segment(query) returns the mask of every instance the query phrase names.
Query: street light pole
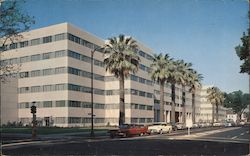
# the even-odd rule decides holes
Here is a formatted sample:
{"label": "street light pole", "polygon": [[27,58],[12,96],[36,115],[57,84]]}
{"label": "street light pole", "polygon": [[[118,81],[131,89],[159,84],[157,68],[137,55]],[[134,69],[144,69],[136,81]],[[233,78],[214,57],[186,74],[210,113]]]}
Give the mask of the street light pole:
{"label": "street light pole", "polygon": [[100,49],[102,48],[96,47],[98,48],[93,48],[95,49],[91,50],[91,131],[90,136],[93,137],[94,137],[94,110],[93,95],[94,94],[93,83],[94,76],[93,69],[93,62],[94,58],[93,60],[94,53],[95,51]]}
{"label": "street light pole", "polygon": [[93,78],[94,80],[93,71],[93,56],[96,49],[92,50],[91,51],[91,131],[90,136],[93,137],[94,137],[94,118],[93,114],[94,116],[93,112],[95,111],[93,111],[94,107],[93,100]]}

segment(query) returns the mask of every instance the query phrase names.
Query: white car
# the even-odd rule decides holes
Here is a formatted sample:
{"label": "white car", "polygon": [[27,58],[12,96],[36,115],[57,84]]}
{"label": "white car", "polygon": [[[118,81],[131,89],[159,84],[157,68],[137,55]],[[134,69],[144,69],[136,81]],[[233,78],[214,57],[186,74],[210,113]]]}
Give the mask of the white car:
{"label": "white car", "polygon": [[168,124],[160,122],[156,123],[152,123],[154,124],[148,126],[148,130],[150,134],[153,133],[163,134],[164,133],[170,133],[172,130],[172,126]]}

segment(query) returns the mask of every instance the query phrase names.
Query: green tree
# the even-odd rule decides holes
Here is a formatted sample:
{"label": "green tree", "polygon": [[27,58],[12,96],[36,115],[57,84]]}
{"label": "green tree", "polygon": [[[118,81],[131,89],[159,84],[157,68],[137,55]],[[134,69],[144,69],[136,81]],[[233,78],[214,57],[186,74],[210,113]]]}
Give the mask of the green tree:
{"label": "green tree", "polygon": [[200,88],[201,88],[201,82],[203,78],[203,76],[193,69],[191,69],[189,73],[188,82],[189,82],[190,90],[189,90],[192,94],[192,122],[195,123],[196,121],[195,117],[196,111],[195,106],[196,108],[195,100],[196,96],[195,98],[196,91]]}
{"label": "green tree", "polygon": [[226,93],[224,94],[225,96],[224,106],[228,108],[232,108],[234,112],[234,114],[235,112],[240,120],[241,118],[241,116],[243,112],[247,107],[247,106],[250,102],[250,94],[243,94],[243,92],[239,90],[240,91],[235,91],[231,93],[227,94]]}
{"label": "green tree", "polygon": [[119,35],[118,37],[113,37],[108,39],[105,43],[103,51],[104,51],[104,55],[105,59],[104,58],[104,63],[106,67],[106,71],[108,71],[113,74],[119,79],[120,100],[119,113],[119,125],[124,124],[125,122],[125,109],[124,80],[129,76],[131,72],[135,74],[138,70],[138,68],[140,60],[139,56],[137,54],[138,46],[136,42],[132,37],[128,37],[123,35]]}
{"label": "green tree", "polygon": [[[176,61],[177,69],[176,76],[178,84],[180,84],[182,87],[182,107],[183,105],[182,114],[182,120],[185,125],[186,119],[186,97],[185,86],[189,85],[190,74],[192,71],[192,64],[190,63],[185,63],[184,60],[178,60]],[[179,97],[180,99],[180,96]]]}
{"label": "green tree", "polygon": [[164,87],[167,81],[171,76],[173,72],[173,59],[168,56],[170,55],[166,54],[164,56],[161,52],[159,55],[154,55],[153,63],[151,65],[152,70],[151,71],[151,76],[152,80],[159,83],[160,87],[160,121],[163,122],[164,122]]}
{"label": "green tree", "polygon": [[[30,16],[25,13],[24,12],[21,8],[23,1],[13,0],[0,0],[0,20],[1,18],[0,25],[0,51],[4,51],[8,48],[8,44],[7,46],[6,43],[10,44],[16,42],[22,38],[22,36],[20,33],[27,31],[34,22],[33,17]],[[8,77],[10,76],[14,76],[18,72],[19,68],[12,65],[2,63],[0,65],[0,70],[1,74],[0,79],[1,82],[5,82]]]}
{"label": "green tree", "polygon": [[[240,67],[240,73],[247,73],[249,77],[249,95],[250,93],[250,28],[248,28],[248,30],[247,35],[244,31],[242,38],[241,36],[241,40],[242,44],[240,44],[237,46],[235,48],[236,53],[240,59],[241,60],[243,61],[242,65]],[[248,13],[248,19],[250,22],[250,10]],[[248,120],[250,121],[250,116],[248,116]],[[250,103],[249,105],[249,113],[250,111]]]}
{"label": "green tree", "polygon": [[212,123],[214,123],[214,106],[216,106],[216,122],[218,122],[218,109],[219,105],[223,105],[224,101],[224,95],[220,90],[219,88],[215,87],[211,87],[207,89],[207,93],[208,93],[207,97],[208,101],[212,104]]}

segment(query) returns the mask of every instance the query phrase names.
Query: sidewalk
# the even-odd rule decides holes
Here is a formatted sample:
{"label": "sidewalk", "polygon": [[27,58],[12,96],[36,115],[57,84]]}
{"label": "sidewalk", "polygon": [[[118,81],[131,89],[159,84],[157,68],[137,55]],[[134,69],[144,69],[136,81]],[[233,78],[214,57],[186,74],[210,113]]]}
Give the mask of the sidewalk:
{"label": "sidewalk", "polygon": [[32,139],[32,135],[30,134],[21,134],[5,133],[1,133],[1,136],[2,144],[18,143],[22,142],[39,141],[56,140],[69,139],[77,138],[82,139],[98,139],[103,138],[108,136],[108,135],[107,131],[97,131],[93,133],[95,134],[95,136],[94,138],[90,137],[90,132],[83,132],[65,133],[56,134],[40,135],[38,134],[36,138],[37,139]]}

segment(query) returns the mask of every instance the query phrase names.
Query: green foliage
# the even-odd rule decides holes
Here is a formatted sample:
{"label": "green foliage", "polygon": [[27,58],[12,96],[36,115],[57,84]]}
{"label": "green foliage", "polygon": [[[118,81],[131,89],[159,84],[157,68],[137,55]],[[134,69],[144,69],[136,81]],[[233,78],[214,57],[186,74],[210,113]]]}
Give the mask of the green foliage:
{"label": "green foliage", "polygon": [[105,56],[104,63],[106,66],[106,70],[111,72],[113,74],[118,78],[123,77],[123,76],[128,77],[130,72],[134,73],[138,71],[138,70],[140,59],[136,52],[137,52],[138,48],[136,41],[131,38],[133,37],[127,37],[123,35],[119,35],[118,37],[109,38],[107,42],[105,43],[103,51]]}
{"label": "green foliage", "polygon": [[239,90],[240,91],[235,91],[231,93],[227,94],[225,92],[225,97],[224,106],[228,108],[232,108],[233,109],[234,113],[241,114],[242,114],[242,113],[247,107],[247,106],[250,102],[250,94],[243,94],[243,92]]}
{"label": "green foliage", "polygon": [[207,89],[207,94],[208,92],[207,98],[210,103],[214,105],[222,105],[224,102],[225,97],[224,99],[224,93],[221,92],[219,88],[215,87],[211,87]]}
{"label": "green foliage", "polygon": [[34,22],[33,17],[31,17],[25,13],[24,12],[21,8],[21,5],[23,1],[19,0],[6,0],[0,2],[0,16],[1,20],[0,25],[0,38],[2,38],[1,42],[0,47],[2,47],[6,44],[5,43],[9,38],[13,43],[13,41],[19,39],[17,38],[21,37],[20,33],[28,30],[30,27]]}

